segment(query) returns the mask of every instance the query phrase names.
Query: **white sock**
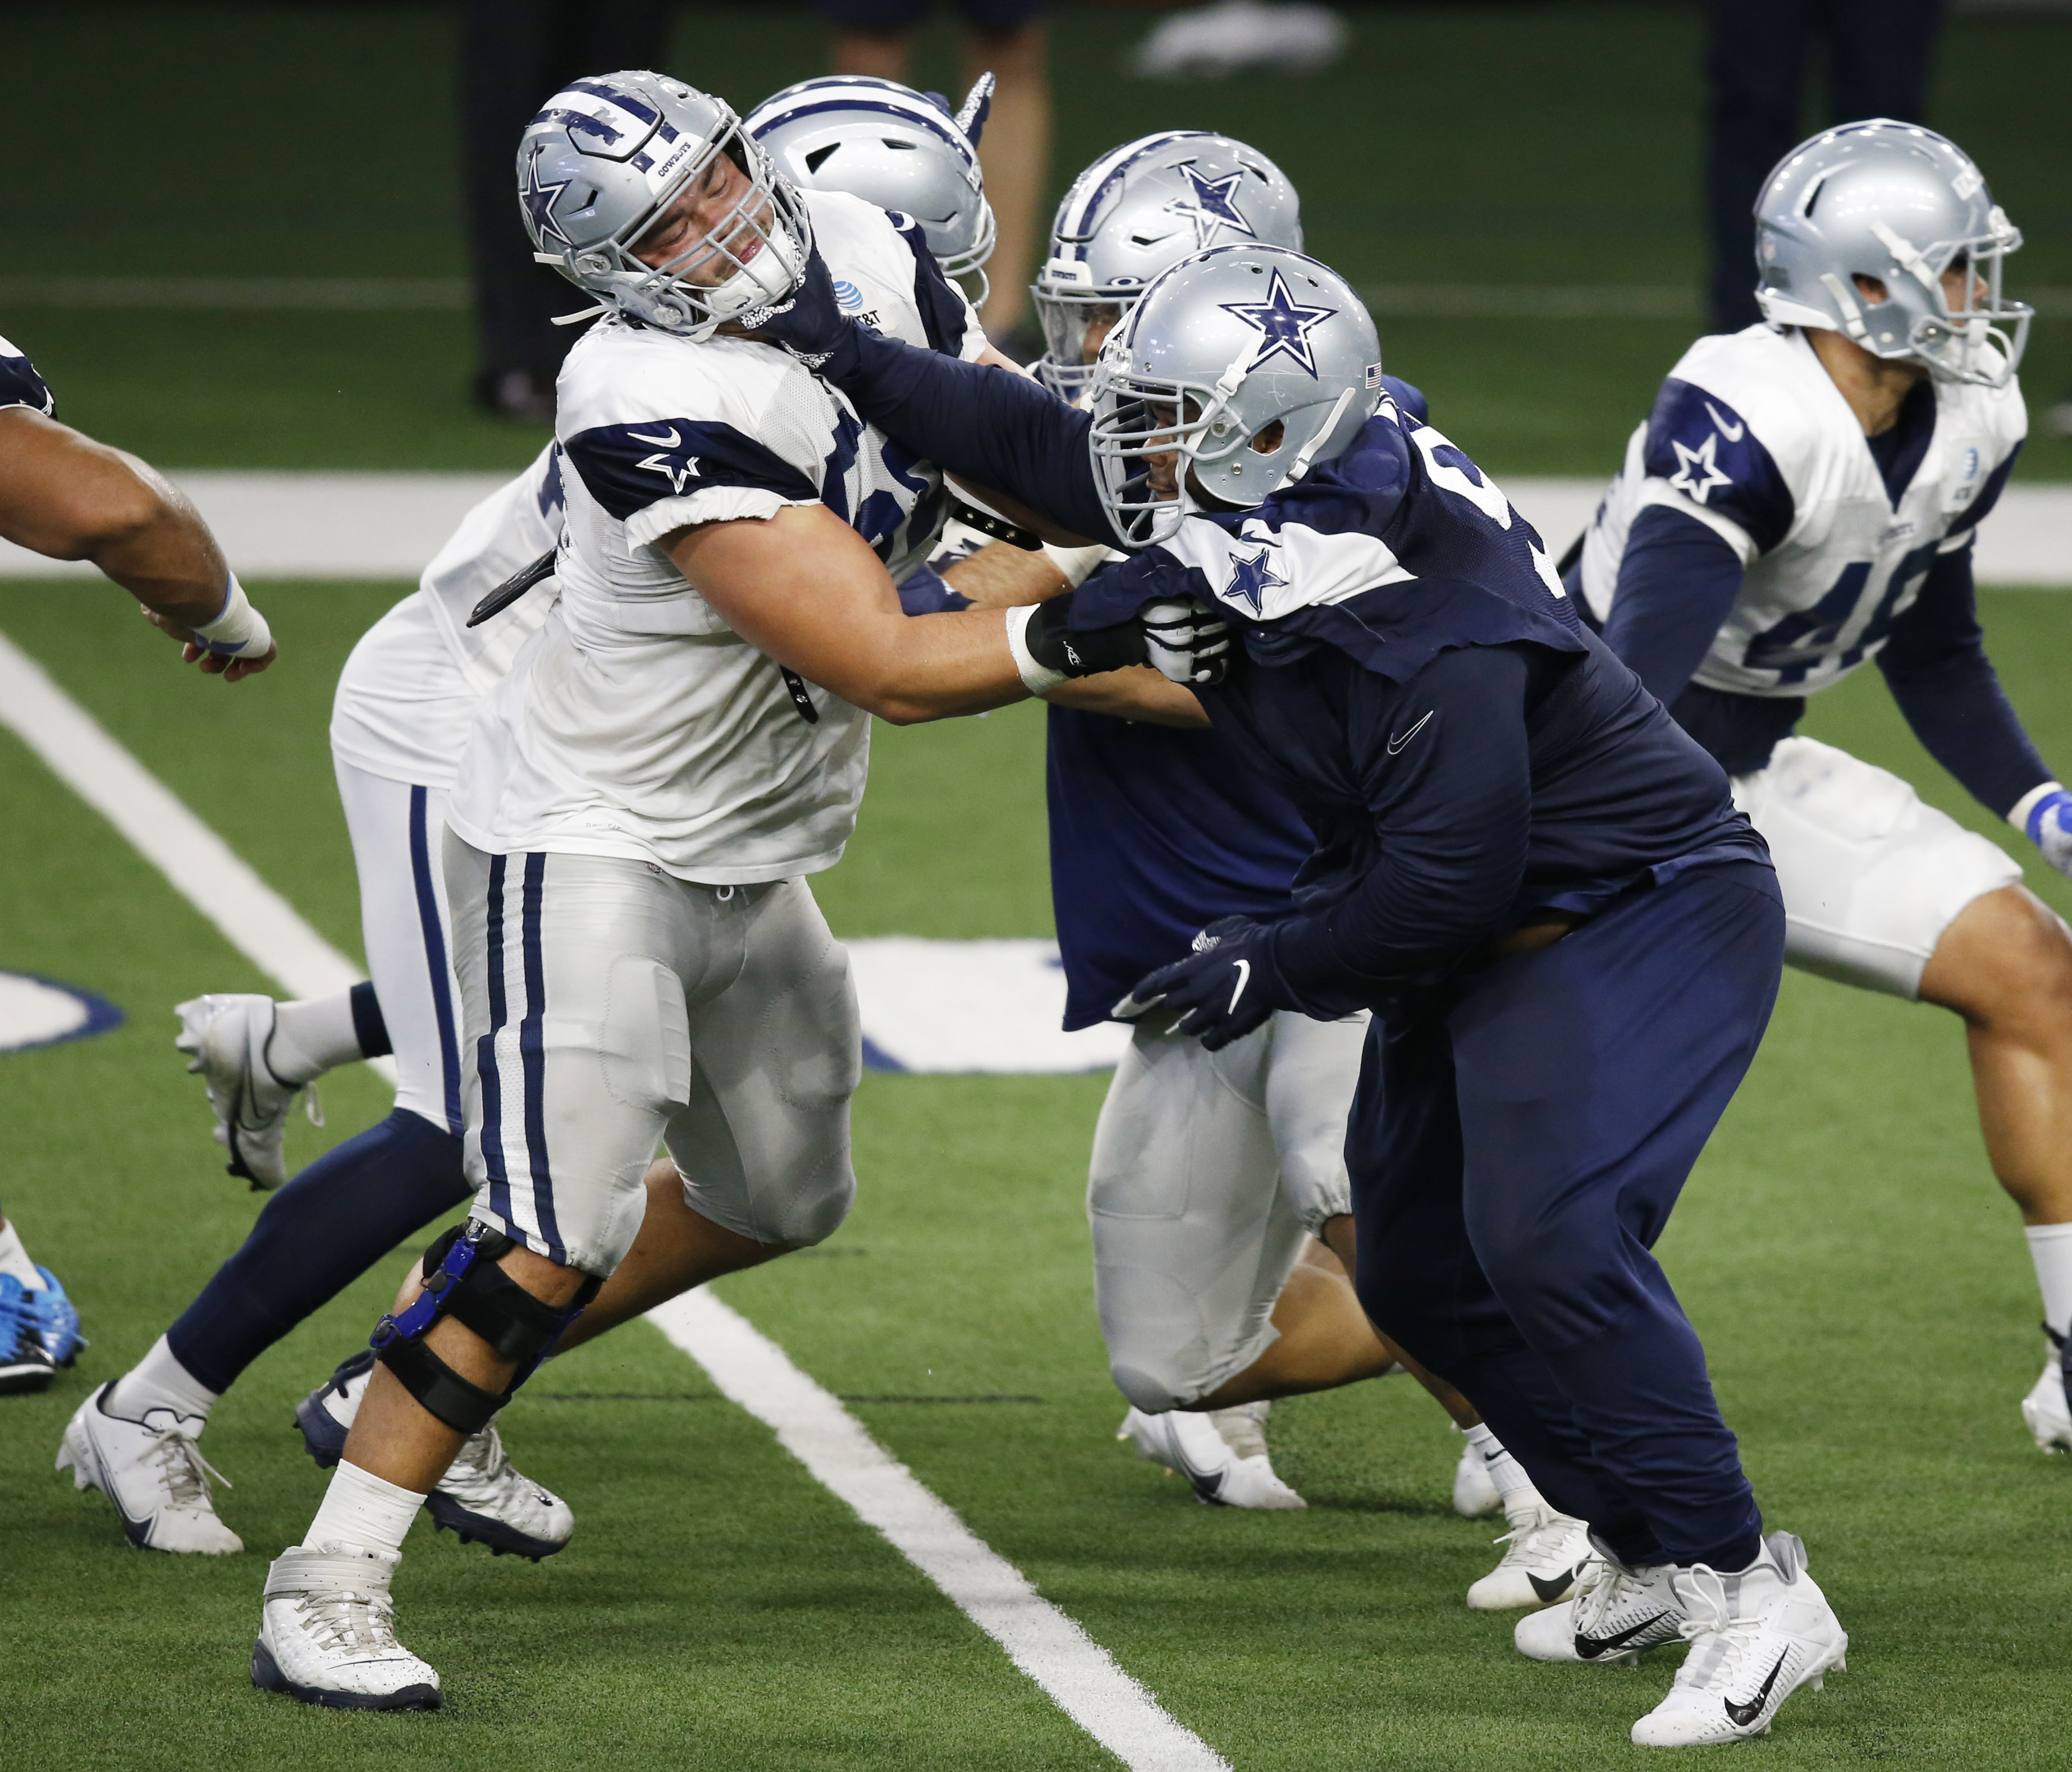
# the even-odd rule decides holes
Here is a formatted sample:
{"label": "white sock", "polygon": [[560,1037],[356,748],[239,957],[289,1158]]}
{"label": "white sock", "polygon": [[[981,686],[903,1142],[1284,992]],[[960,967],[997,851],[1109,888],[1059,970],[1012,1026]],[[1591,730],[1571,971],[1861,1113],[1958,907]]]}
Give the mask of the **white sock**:
{"label": "white sock", "polygon": [[265,1051],[266,1066],[283,1084],[304,1084],[330,1070],[364,1057],[352,1013],[350,989],[326,997],[278,1003],[274,1030]]}
{"label": "white sock", "polygon": [[0,1223],[0,1273],[14,1276],[27,1290],[47,1290],[44,1281],[28,1254],[11,1222]]}
{"label": "white sock", "polygon": [[1468,1442],[1482,1457],[1487,1472],[1502,1498],[1507,1518],[1514,1526],[1519,1523],[1514,1515],[1544,1507],[1545,1504],[1527,1474],[1485,1423],[1464,1431]]}
{"label": "white sock", "polygon": [[2072,1223],[2026,1227],[2026,1235],[2043,1300],[2045,1322],[2061,1336],[2072,1331]]}
{"label": "white sock", "polygon": [[179,1417],[206,1419],[220,1396],[201,1384],[174,1355],[166,1336],[162,1335],[136,1367],[114,1383],[108,1398],[108,1412],[127,1420],[141,1421],[150,1408],[169,1408]]}
{"label": "white sock", "polygon": [[403,1489],[341,1458],[335,1468],[327,1492],[302,1541],[305,1547],[314,1549],[331,1544],[350,1544],[365,1550],[389,1555],[399,1554],[405,1537],[426,1494]]}

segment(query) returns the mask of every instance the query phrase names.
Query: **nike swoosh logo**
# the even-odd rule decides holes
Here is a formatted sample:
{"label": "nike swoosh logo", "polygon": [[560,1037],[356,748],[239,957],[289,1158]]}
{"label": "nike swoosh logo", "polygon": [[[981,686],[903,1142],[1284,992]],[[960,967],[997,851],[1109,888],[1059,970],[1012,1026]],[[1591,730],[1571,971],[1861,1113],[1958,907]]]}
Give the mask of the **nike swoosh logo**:
{"label": "nike swoosh logo", "polygon": [[1407,732],[1399,735],[1392,735],[1386,744],[1387,754],[1391,756],[1397,754],[1414,739],[1429,722],[1434,710],[1429,710]]}
{"label": "nike swoosh logo", "polygon": [[631,439],[651,444],[664,450],[675,449],[680,446],[680,438],[677,430],[672,426],[668,431],[666,437],[659,437],[628,431],[627,434]]}
{"label": "nike swoosh logo", "polygon": [[1767,1698],[1790,1655],[1788,1649],[1782,1653],[1766,1679],[1751,1700],[1742,1704],[1723,1700],[1725,1710],[1730,1721],[1737,1727],[1746,1727],[1759,1716]]}
{"label": "nike swoosh logo", "polygon": [[1249,961],[1241,959],[1234,962],[1239,976],[1226,1013],[1233,1013],[1248,983],[1250,970]]}
{"label": "nike swoosh logo", "polygon": [[1552,1580],[1544,1579],[1528,1571],[1528,1581],[1543,1603],[1551,1604],[1558,1601],[1567,1593],[1575,1580],[1577,1568],[1571,1568],[1560,1573]]}
{"label": "nike swoosh logo", "polygon": [[1730,425],[1709,401],[1705,401],[1705,409],[1723,439],[1730,442],[1739,442],[1745,434],[1745,423],[1736,423]]}
{"label": "nike swoosh logo", "polygon": [[1654,1615],[1626,1630],[1606,1637],[1590,1638],[1577,1633],[1574,1639],[1574,1646],[1579,1658],[1587,1661],[1622,1648],[1631,1640],[1668,1615],[1666,1612]]}

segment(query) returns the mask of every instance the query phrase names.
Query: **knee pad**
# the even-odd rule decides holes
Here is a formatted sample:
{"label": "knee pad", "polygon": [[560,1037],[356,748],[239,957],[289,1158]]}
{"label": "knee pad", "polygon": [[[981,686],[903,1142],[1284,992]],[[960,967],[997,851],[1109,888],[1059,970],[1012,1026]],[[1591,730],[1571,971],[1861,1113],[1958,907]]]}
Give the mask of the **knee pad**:
{"label": "knee pad", "polygon": [[[594,1276],[587,1279],[570,1306],[559,1308],[539,1301],[503,1272],[496,1262],[516,1245],[512,1238],[471,1219],[442,1234],[426,1251],[423,1261],[424,1291],[402,1311],[384,1315],[370,1338],[370,1348],[424,1408],[450,1428],[471,1435],[480,1431],[552,1350],[566,1327],[593,1299],[602,1282]],[[482,1338],[500,1359],[516,1361],[517,1369],[508,1388],[500,1392],[478,1385],[458,1374],[425,1343],[423,1338],[434,1322],[449,1314]]]}

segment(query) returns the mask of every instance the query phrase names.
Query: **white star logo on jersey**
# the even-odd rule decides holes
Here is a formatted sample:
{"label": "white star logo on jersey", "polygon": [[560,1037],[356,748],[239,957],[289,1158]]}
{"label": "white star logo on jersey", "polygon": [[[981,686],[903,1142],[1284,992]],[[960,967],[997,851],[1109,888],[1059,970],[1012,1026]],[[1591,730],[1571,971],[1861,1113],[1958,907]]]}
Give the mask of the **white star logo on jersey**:
{"label": "white star logo on jersey", "polygon": [[1318,372],[1309,334],[1338,311],[1325,306],[1306,306],[1295,302],[1278,268],[1272,272],[1266,302],[1219,305],[1263,335],[1261,346],[1246,368],[1257,370],[1276,354],[1285,354],[1314,378]]}
{"label": "white star logo on jersey", "polygon": [[1667,483],[1703,505],[1708,503],[1710,489],[1733,484],[1732,476],[1718,469],[1715,458],[1720,439],[1716,434],[1709,434],[1695,451],[1672,439],[1671,443],[1679,463],[1677,472],[1669,478]]}
{"label": "white star logo on jersey", "polygon": [[1233,194],[1245,177],[1242,171],[1215,179],[1207,179],[1189,165],[1178,168],[1190,186],[1190,196],[1175,199],[1166,208],[1190,222],[1194,230],[1197,249],[1205,249],[1214,243],[1224,229],[1247,239],[1256,239],[1256,232],[1235,203]]}
{"label": "white star logo on jersey", "polygon": [[549,240],[572,248],[575,243],[561,228],[552,214],[553,204],[570,181],[542,184],[537,171],[542,150],[536,147],[527,163],[525,183],[520,187],[520,199],[543,247]]}
{"label": "white star logo on jersey", "polygon": [[[670,463],[664,454],[660,453],[647,457],[637,464],[638,468],[661,475],[670,480],[674,492],[680,496],[688,480],[699,478],[698,466],[701,458],[694,456],[687,458],[680,468]],[[655,441],[652,438],[642,441]]]}

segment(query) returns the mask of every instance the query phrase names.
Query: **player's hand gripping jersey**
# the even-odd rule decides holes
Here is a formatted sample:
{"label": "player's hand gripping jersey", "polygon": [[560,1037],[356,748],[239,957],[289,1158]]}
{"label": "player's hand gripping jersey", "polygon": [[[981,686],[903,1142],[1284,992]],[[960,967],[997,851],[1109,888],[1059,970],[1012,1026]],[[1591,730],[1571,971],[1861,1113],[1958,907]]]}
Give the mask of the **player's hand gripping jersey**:
{"label": "player's hand gripping jersey", "polygon": [[[845,397],[785,353],[733,336],[691,341],[616,316],[600,322],[572,350],[558,384],[557,437],[563,453],[567,524],[557,569],[561,598],[539,636],[484,709],[459,773],[449,821],[466,841],[489,853],[531,849],[648,860],[676,877],[722,885],[789,878],[833,865],[849,837],[867,771],[868,716],[800,681],[734,633],[684,579],[658,543],[695,524],[769,517],[787,505],[824,504],[857,529],[897,577],[923,557],[940,522],[940,477],[933,467],[862,424]],[[846,310],[892,339],[970,357],[985,346],[975,315],[942,279],[917,224],[898,228],[885,213],[844,194],[801,192]]]}

